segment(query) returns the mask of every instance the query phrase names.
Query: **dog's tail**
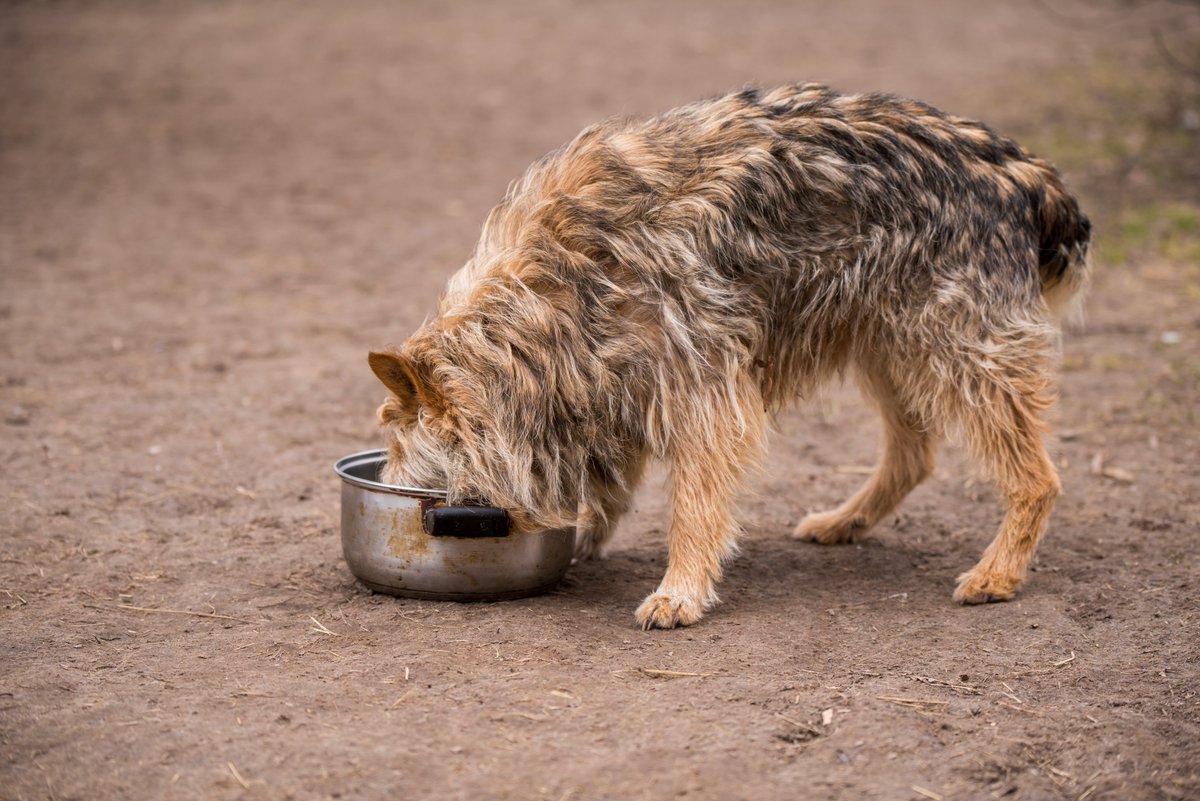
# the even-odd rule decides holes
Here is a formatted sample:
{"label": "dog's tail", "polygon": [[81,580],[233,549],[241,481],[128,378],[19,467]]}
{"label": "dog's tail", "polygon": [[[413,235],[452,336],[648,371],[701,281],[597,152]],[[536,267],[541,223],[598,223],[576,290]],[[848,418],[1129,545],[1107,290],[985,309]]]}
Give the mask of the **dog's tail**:
{"label": "dog's tail", "polygon": [[1033,158],[1033,163],[1042,174],[1039,188],[1033,195],[1033,215],[1039,230],[1039,271],[1043,296],[1054,315],[1060,319],[1072,317],[1078,313],[1084,291],[1090,282],[1090,268],[1088,262],[1091,223],[1080,207],[1075,197],[1067,191],[1057,171],[1047,163]]}

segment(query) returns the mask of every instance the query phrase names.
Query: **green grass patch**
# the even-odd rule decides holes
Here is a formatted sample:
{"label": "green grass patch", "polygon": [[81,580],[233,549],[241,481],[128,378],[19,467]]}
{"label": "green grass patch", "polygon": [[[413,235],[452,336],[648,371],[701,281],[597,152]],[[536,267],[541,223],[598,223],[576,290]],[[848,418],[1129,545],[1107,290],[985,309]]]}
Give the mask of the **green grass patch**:
{"label": "green grass patch", "polygon": [[1103,264],[1121,264],[1143,259],[1163,259],[1181,264],[1200,265],[1200,204],[1180,202],[1150,204],[1124,212],[1117,217],[1114,223],[1098,233],[1096,244],[1096,256]]}
{"label": "green grass patch", "polygon": [[[1096,225],[1095,253],[1101,263],[1121,263],[1144,255],[1191,262],[1200,256],[1200,123],[1200,80],[1165,61],[1162,53],[1147,40],[1135,39],[1078,59],[1074,69],[1060,70],[1042,82],[1017,88],[1031,114],[1013,133],[1029,150],[1051,161],[1062,171]],[[1173,43],[1181,52],[1200,52],[1200,32],[1176,34]]]}

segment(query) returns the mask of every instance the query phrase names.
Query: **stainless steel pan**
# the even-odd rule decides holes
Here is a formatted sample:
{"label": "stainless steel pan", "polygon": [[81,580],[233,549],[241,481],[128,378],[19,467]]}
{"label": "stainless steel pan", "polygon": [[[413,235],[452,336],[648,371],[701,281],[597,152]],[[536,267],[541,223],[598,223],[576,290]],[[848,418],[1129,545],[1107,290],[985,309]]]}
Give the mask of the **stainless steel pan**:
{"label": "stainless steel pan", "polygon": [[335,463],[335,470],[342,480],[341,528],[344,557],[351,571],[368,587],[379,592],[408,597],[450,600],[497,600],[523,597],[551,590],[566,573],[573,555],[575,528],[519,533],[509,531],[507,511],[493,507],[445,505],[445,491],[395,486],[377,480],[387,452],[376,450],[349,455]]}

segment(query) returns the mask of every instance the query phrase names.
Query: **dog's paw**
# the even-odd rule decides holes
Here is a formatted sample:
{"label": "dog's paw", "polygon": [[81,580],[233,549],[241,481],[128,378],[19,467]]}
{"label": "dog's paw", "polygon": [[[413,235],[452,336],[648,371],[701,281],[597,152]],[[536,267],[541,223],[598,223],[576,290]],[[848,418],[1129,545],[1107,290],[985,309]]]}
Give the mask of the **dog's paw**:
{"label": "dog's paw", "polygon": [[606,544],[607,538],[603,532],[592,530],[580,530],[576,536],[574,549],[573,562],[577,563],[593,559],[599,560],[605,558]]}
{"label": "dog's paw", "polygon": [[865,520],[856,516],[849,516],[838,510],[828,512],[812,513],[803,518],[793,532],[792,537],[798,540],[814,542],[821,544],[837,544],[853,542],[869,528]]}
{"label": "dog's paw", "polygon": [[1021,583],[1020,579],[1004,574],[982,570],[977,567],[958,577],[958,584],[953,594],[953,599],[962,604],[977,604],[1010,600],[1015,595]]}
{"label": "dog's paw", "polygon": [[636,621],[644,631],[656,628],[669,629],[679,626],[691,625],[699,621],[705,612],[706,604],[692,595],[684,593],[672,593],[661,589],[645,599],[635,613]]}

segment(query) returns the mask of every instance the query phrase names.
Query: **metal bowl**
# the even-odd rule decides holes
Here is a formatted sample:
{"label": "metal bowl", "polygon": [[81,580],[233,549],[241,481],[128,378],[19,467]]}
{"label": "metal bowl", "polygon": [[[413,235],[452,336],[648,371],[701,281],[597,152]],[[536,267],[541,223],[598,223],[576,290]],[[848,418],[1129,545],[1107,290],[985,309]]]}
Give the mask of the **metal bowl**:
{"label": "metal bowl", "polygon": [[386,459],[386,451],[374,450],[348,455],[333,466],[342,481],[341,528],[344,557],[352,573],[370,589],[398,596],[445,600],[498,600],[524,597],[552,590],[569,568],[574,549],[575,527],[533,532],[510,532],[506,510],[482,506],[446,506],[445,491],[402,487],[381,483],[377,476]]}

